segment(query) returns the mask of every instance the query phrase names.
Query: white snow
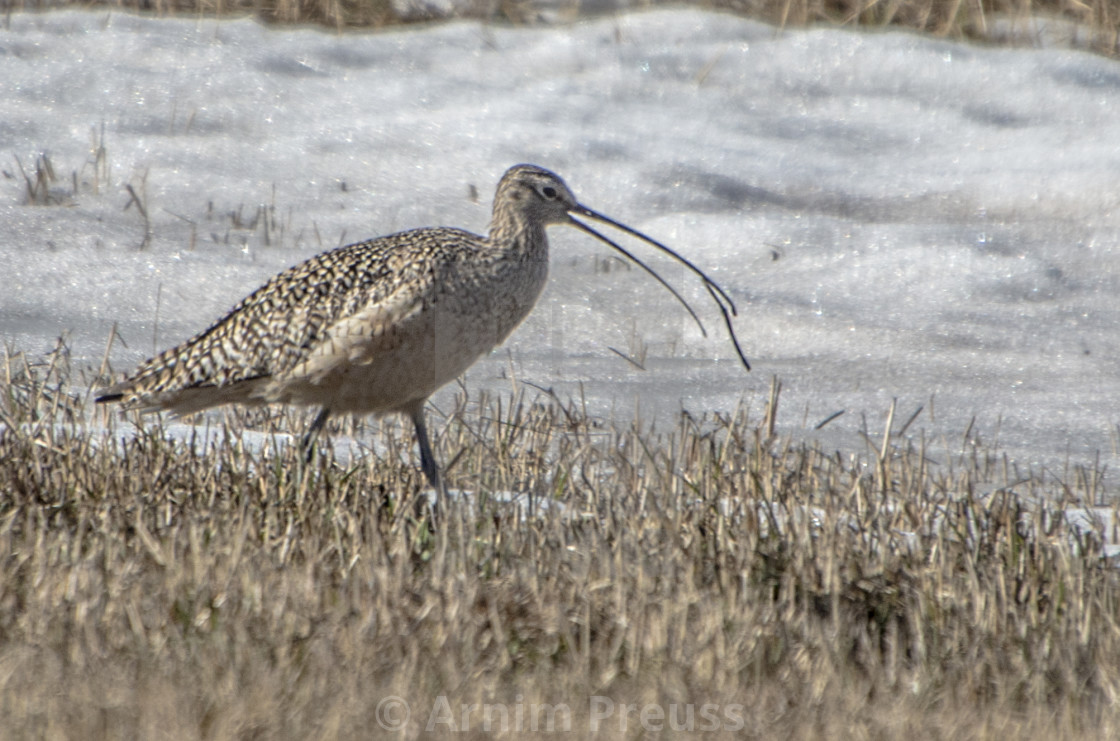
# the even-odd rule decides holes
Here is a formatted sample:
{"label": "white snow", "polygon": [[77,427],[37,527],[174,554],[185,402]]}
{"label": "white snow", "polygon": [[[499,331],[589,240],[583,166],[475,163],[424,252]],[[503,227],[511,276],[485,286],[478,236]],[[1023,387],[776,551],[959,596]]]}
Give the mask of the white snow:
{"label": "white snow", "polygon": [[[112,350],[117,372],[202,329],[272,274],[326,248],[411,227],[440,224],[486,230],[493,187],[506,167],[526,160],[557,170],[587,205],[643,230],[686,254],[727,288],[739,305],[738,331],[755,371],[739,368],[713,305],[689,273],[661,257],[649,259],[702,313],[711,336],[703,338],[672,298],[639,270],[622,267],[606,247],[573,230],[552,229],[553,277],[541,305],[510,341],[467,374],[468,388],[510,388],[508,376],[585,398],[596,413],[664,419],[677,410],[729,413],[742,398],[760,415],[772,375],[784,383],[779,428],[838,447],[857,445],[861,428],[879,434],[892,399],[897,399],[896,427],[923,405],[907,436],[926,436],[935,461],[968,448],[974,438],[999,445],[1019,467],[1116,466],[1120,394],[1120,64],[1085,52],[977,47],[900,32],[784,31],[713,12],[681,9],[629,14],[558,27],[512,28],[465,22],[354,34],[264,26],[250,20],[158,20],[105,11],[14,14],[0,33],[0,230],[0,338],[22,350],[45,352],[65,332],[78,359],[97,365],[114,322],[127,343]],[[57,206],[27,206],[16,157],[30,174],[43,152],[55,167]],[[142,198],[150,219],[150,243],[141,249],[146,229],[125,185]],[[642,372],[610,350],[647,357]],[[846,413],[815,433],[814,425],[841,409]]]}

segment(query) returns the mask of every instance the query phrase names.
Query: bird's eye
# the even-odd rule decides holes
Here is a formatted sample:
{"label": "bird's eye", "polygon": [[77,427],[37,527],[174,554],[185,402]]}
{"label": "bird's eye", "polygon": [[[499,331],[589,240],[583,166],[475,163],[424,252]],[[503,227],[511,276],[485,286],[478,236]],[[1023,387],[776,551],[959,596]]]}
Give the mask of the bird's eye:
{"label": "bird's eye", "polygon": [[541,191],[544,196],[549,199],[553,199],[557,197],[558,193],[556,189],[551,186],[544,186]]}

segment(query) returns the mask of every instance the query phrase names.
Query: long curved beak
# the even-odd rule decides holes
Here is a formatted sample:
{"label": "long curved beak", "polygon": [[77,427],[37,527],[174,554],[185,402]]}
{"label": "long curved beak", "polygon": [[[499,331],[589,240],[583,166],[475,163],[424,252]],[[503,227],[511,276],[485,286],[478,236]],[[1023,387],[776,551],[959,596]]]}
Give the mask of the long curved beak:
{"label": "long curved beak", "polygon": [[707,333],[698,315],[673,286],[666,281],[655,271],[617,243],[585,223],[575,218],[576,214],[604,223],[641,240],[669,255],[684,265],[702,280],[706,289],[716,303],[720,310],[735,350],[741,362],[748,372],[752,368],[741,347],[731,321],[731,316],[737,316],[736,306],[725,290],[693,263],[674,250],[641,232],[584,206],[578,203],[569,213],[569,220],[572,225],[605,243],[645,270],[663,286],[682,304],[699,327],[705,338]]}

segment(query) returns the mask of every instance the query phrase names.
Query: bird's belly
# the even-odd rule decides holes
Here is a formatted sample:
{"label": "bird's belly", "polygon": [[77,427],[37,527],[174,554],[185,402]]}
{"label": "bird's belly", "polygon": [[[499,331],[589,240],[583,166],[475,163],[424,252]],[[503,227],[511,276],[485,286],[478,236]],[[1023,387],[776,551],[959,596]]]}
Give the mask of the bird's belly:
{"label": "bird's belly", "polygon": [[399,345],[391,349],[379,349],[368,357],[355,359],[340,366],[332,378],[325,378],[321,385],[331,390],[331,407],[362,413],[390,411],[401,408],[418,399],[426,398],[464,372],[479,358],[498,345],[503,338],[479,325],[465,326],[459,317],[436,316],[433,331],[402,337]]}

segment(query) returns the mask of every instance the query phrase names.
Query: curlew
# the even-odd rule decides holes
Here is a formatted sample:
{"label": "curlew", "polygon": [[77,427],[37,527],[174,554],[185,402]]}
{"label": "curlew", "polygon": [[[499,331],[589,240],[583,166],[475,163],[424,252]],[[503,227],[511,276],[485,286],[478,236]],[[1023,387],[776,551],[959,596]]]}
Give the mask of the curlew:
{"label": "curlew", "polygon": [[576,217],[586,217],[626,232],[673,256],[698,276],[718,305],[739,359],[750,370],[730,322],[737,309],[725,291],[691,262],[656,240],[580,204],[560,177],[535,165],[516,165],[503,174],[496,191],[489,233],[484,237],[454,228],[419,228],[324,252],[278,274],[205,331],[143,363],[130,377],[102,391],[96,402],[121,402],[125,408],[148,412],[166,410],[182,415],[225,404],[285,403],[320,408],[303,441],[307,452],[331,414],[405,413],[414,425],[424,475],[438,493],[444,489],[427,433],[423,409],[428,397],[506,339],[532,310],[546,282],[548,266],[547,226],[568,224],[596,237],[638,264],[673,294],[702,329],[700,318],[669,283],[627,250]]}

